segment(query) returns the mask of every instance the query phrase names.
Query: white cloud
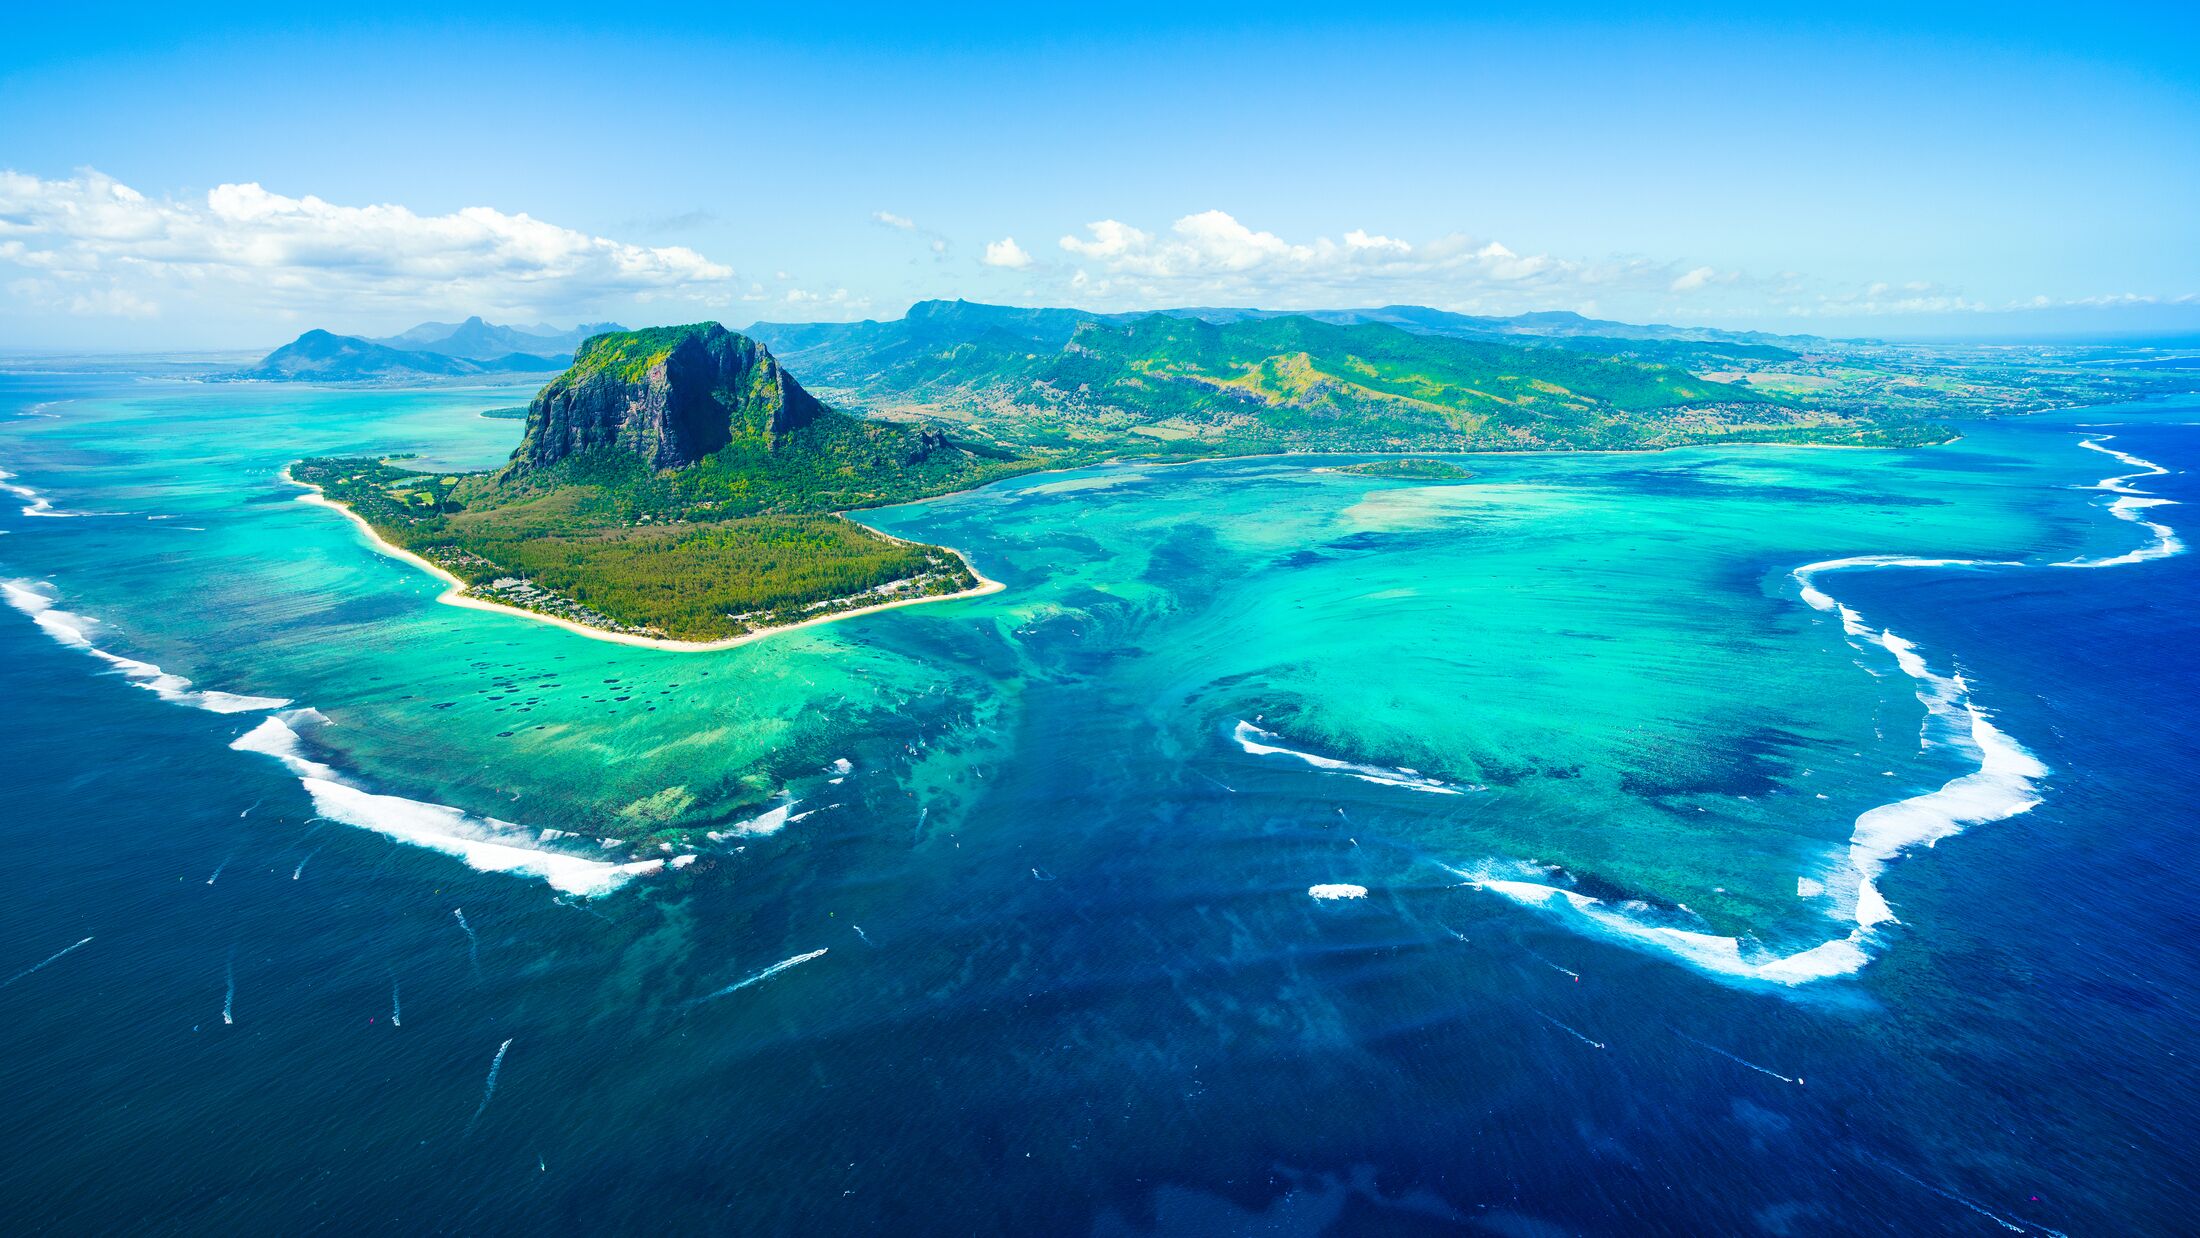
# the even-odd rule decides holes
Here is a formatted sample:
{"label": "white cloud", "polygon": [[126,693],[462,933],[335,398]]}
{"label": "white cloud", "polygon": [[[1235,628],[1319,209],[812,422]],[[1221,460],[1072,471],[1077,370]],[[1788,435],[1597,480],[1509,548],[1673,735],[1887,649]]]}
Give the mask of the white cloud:
{"label": "white cloud", "polygon": [[872,304],[870,297],[854,295],[848,288],[836,288],[827,294],[796,288],[787,291],[783,298],[784,304],[799,309],[801,317],[807,320],[850,319],[868,310]]}
{"label": "white cloud", "polygon": [[435,306],[509,312],[546,311],[616,300],[681,299],[717,303],[729,298],[733,270],[685,247],[649,247],[624,243],[482,206],[426,217],[400,205],[341,206],[314,197],[290,198],[253,183],[220,185],[200,198],[152,199],[94,170],[60,181],[0,170],[0,264],[20,268],[32,286],[18,289],[33,300],[79,313],[143,317],[161,303],[213,308],[245,306],[258,313],[319,309],[356,319],[390,309]]}
{"label": "white cloud", "polygon": [[1209,210],[1180,218],[1160,235],[1112,218],[1088,224],[1084,235],[1062,236],[1060,246],[1093,268],[1079,288],[1127,302],[1255,304],[1282,307],[1410,300],[1459,309],[1503,309],[1587,303],[1600,289],[1663,296],[1677,277],[1674,265],[1629,258],[1590,262],[1518,253],[1500,243],[1454,235],[1419,243],[1354,228],[1337,240],[1322,236],[1297,242],[1247,225],[1225,211]]}
{"label": "white cloud", "polygon": [[1019,245],[1013,237],[1006,237],[999,241],[986,244],[982,261],[985,265],[1019,270],[1031,266],[1033,257]]}
{"label": "white cloud", "polygon": [[1704,288],[1718,276],[1716,269],[1709,266],[1700,266],[1689,271],[1674,279],[1669,286],[1671,292],[1685,292]]}
{"label": "white cloud", "polygon": [[889,211],[879,210],[872,213],[873,220],[888,227],[906,231],[916,229],[916,224],[912,219]]}

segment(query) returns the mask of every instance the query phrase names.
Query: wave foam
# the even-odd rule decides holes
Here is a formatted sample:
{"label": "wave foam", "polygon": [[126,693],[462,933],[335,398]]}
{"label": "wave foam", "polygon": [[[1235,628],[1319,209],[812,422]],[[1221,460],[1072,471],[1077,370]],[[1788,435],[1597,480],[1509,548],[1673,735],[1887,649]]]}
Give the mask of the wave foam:
{"label": "wave foam", "polygon": [[1400,767],[1384,767],[1350,762],[1260,741],[1279,741],[1283,738],[1240,719],[1233,732],[1233,738],[1245,752],[1255,755],[1280,755],[1292,757],[1321,769],[1343,773],[1364,781],[1432,794],[1453,795],[1465,794],[1465,789],[1420,775],[1417,771]]}
{"label": "wave foam", "polygon": [[110,665],[133,684],[150,691],[167,701],[220,714],[264,711],[282,708],[290,703],[287,699],[246,695],[215,690],[193,689],[189,679],[166,672],[155,664],[114,654],[94,645],[89,634],[97,620],[55,607],[53,599],[41,590],[37,582],[25,580],[0,581],[0,596],[60,643],[80,649]]}
{"label": "wave foam", "polygon": [[1368,893],[1367,888],[1361,885],[1344,883],[1314,884],[1307,891],[1310,896],[1318,900],[1332,901],[1337,900],[1364,899]]}
{"label": "wave foam", "polygon": [[26,500],[26,504],[21,510],[22,515],[29,517],[58,518],[71,518],[82,514],[57,510],[49,499],[34,489],[17,483],[14,479],[17,475],[0,468],[0,490]]}
{"label": "wave foam", "polygon": [[636,875],[659,872],[666,864],[660,859],[618,864],[525,845],[515,840],[530,836],[526,827],[493,818],[475,817],[452,807],[366,791],[343,782],[332,768],[304,755],[301,738],[289,723],[304,720],[297,713],[268,717],[230,747],[273,757],[299,778],[319,815],[458,858],[479,871],[512,873],[540,878],[563,893],[590,897],[608,893]]}
{"label": "wave foam", "polygon": [[57,607],[43,583],[21,579],[0,581],[0,598],[27,616],[54,640],[107,662],[132,683],[170,702],[221,714],[270,713],[266,719],[231,744],[232,749],[274,757],[301,780],[319,815],[456,857],[480,871],[512,873],[540,878],[562,892],[585,896],[608,894],[633,876],[662,870],[663,859],[616,864],[518,843],[526,828],[492,818],[475,818],[455,808],[365,791],[344,781],[332,767],[306,757],[295,726],[328,721],[310,706],[273,715],[291,703],[287,700],[192,688],[190,680],[168,673],[155,664],[114,654],[95,646],[89,634],[98,621]]}
{"label": "wave foam", "polygon": [[[1454,872],[1486,890],[1566,919],[1587,931],[1671,956],[1713,974],[1791,986],[1857,971],[1868,962],[1877,926],[1896,920],[1876,882],[1889,863],[1919,846],[1930,847],[1970,826],[1995,822],[2026,812],[2040,802],[2037,783],[2048,771],[2044,763],[1998,727],[1973,699],[1961,675],[1936,673],[1913,643],[1890,630],[1876,628],[1817,585],[1822,574],[1859,569],[2029,566],[2021,561],[1867,555],[1809,563],[1790,573],[1806,605],[1836,615],[1853,645],[1881,648],[1912,681],[1928,716],[1927,744],[1963,751],[1978,767],[1930,791],[1874,807],[1855,819],[1845,869],[1824,879],[1798,878],[1798,897],[1832,897],[1855,926],[1847,935],[1783,956],[1759,944],[1713,933],[1686,923],[1663,923],[1547,881],[1549,870],[1522,866],[1521,871]],[[2081,446],[2105,453],[2138,471],[2105,479],[2094,487],[2120,495],[2108,507],[2117,518],[2146,526],[2156,537],[2153,545],[2113,557],[2067,560],[2051,567],[2109,567],[2168,557],[2185,549],[2173,530],[2138,514],[2172,502],[2136,491],[2127,484],[2140,477],[2168,475],[2169,469],[2088,438]]]}
{"label": "wave foam", "polygon": [[2183,553],[2185,547],[2172,528],[2146,519],[2139,513],[2151,508],[2176,504],[2174,500],[2147,496],[2146,492],[2135,489],[2129,483],[2138,478],[2169,475],[2170,470],[2158,464],[2105,445],[2113,435],[2083,440],[2081,446],[2110,456],[2137,471],[2103,479],[2092,488],[2121,495],[2109,504],[2109,511],[2118,519],[2140,525],[2155,535],[2153,544],[2116,556],[2095,558],[2077,557],[2055,564],[2062,567],[2093,568],[2120,566],[2170,557]]}

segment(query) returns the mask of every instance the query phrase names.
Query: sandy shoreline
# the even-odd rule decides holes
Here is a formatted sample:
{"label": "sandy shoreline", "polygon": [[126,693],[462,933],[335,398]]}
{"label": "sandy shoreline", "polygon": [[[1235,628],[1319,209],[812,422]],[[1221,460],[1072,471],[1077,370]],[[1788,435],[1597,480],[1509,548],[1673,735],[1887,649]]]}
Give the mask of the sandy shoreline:
{"label": "sandy shoreline", "polygon": [[[778,634],[902,607],[971,598],[1002,591],[1006,586],[983,575],[959,548],[941,546],[963,563],[978,583],[974,588],[951,594],[896,600],[758,630],[740,636],[705,642],[646,637],[612,632],[555,616],[465,596],[466,583],[438,565],[384,540],[371,524],[348,507],[328,499],[318,487],[296,480],[285,466],[280,480],[308,491],[298,500],[335,510],[354,523],[375,551],[428,572],[450,586],[435,600],[453,606],[505,614],[555,626],[591,639],[674,652],[707,652],[732,648]],[[1144,457],[1115,457],[1101,461],[1033,471],[1008,480],[1111,467],[1165,468],[1245,460],[1480,456],[1649,454],[1706,447],[1805,447],[1841,450],[1902,450],[1871,444],[1745,442],[1711,443],[1659,447],[1587,449],[1543,448],[1518,451],[1322,452],[1298,451],[1209,456],[1167,460]],[[863,524],[844,513],[835,513],[876,535],[904,545],[919,545]],[[1944,446],[1960,440],[1960,433],[1943,442],[1919,446]]]}
{"label": "sandy shoreline", "polygon": [[[979,583],[973,588],[950,594],[901,599],[824,615],[792,623],[758,629],[739,636],[710,641],[684,641],[616,633],[559,617],[466,596],[467,583],[437,564],[387,541],[363,517],[343,504],[330,500],[320,488],[293,478],[286,466],[279,475],[284,482],[306,490],[297,501],[335,510],[353,523],[376,552],[424,571],[447,584],[435,601],[453,606],[508,615],[554,626],[591,639],[670,652],[707,652],[728,649],[779,634],[902,607],[976,597],[1002,591],[1006,586],[985,576],[955,547],[941,547],[957,557]],[[851,521],[879,536],[904,545],[916,544]]]}

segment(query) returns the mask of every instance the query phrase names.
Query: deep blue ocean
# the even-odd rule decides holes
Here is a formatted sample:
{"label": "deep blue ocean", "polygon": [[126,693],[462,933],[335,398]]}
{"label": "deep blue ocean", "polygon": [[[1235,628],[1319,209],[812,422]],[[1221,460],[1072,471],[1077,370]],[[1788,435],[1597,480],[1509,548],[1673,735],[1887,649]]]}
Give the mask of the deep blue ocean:
{"label": "deep blue ocean", "polygon": [[[1897,943],[1856,977],[1785,994],[1720,983],[1662,958],[1569,932],[1501,900],[1403,891],[1387,913],[1275,921],[1228,889],[1259,829],[1220,827],[1218,800],[1151,795],[1135,723],[1033,704],[997,802],[1020,823],[912,860],[902,819],[835,818],[719,896],[571,898],[313,817],[296,778],[229,745],[238,724],[133,690],[12,612],[0,612],[0,1062],[0,1229],[21,1232],[666,1231],[829,1233],[2162,1234],[2200,1231],[2200,554],[2104,571],[1850,573],[1842,599],[1929,649],[1952,652],[1968,684],[2052,771],[2040,807],[1951,841],[1961,862],[1905,862]],[[706,958],[771,963],[809,939],[876,965],[806,970],[719,1001],[667,995],[662,978]],[[2200,427],[2134,415],[2115,445],[2178,470],[2149,484],[2155,495],[2199,502]]]}

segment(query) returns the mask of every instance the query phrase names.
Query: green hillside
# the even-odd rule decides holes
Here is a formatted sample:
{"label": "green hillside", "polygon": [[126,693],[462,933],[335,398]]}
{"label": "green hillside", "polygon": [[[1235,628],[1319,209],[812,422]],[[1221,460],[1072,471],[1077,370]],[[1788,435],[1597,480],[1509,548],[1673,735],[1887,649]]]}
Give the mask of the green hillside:
{"label": "green hillside", "polygon": [[1656,447],[1700,442],[1757,440],[1867,442],[1925,441],[1941,434],[1839,411],[1807,410],[1759,390],[1703,379],[1675,366],[1581,350],[1516,345],[1412,332],[1382,323],[1329,323],[1302,316],[1268,316],[1217,323],[1179,315],[1080,320],[1059,345],[1026,310],[996,322],[976,306],[961,306],[910,325],[867,323],[840,332],[803,332],[797,358],[836,398],[879,415],[930,419],[1013,450],[1201,454],[1277,451],[1398,451]]}

